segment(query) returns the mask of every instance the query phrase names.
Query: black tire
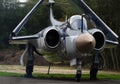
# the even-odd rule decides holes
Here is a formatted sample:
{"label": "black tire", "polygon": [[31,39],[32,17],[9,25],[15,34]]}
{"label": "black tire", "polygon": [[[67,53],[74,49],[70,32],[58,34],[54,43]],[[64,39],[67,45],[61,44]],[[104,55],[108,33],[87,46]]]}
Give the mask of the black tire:
{"label": "black tire", "polygon": [[98,64],[94,64],[91,66],[90,73],[90,80],[97,80],[97,76],[98,68]]}
{"label": "black tire", "polygon": [[81,76],[81,74],[76,74],[75,80],[78,82],[80,82]]}
{"label": "black tire", "polygon": [[33,70],[33,64],[34,66],[33,61],[28,61],[26,67],[26,73],[25,77],[28,78],[33,78],[32,74]]}

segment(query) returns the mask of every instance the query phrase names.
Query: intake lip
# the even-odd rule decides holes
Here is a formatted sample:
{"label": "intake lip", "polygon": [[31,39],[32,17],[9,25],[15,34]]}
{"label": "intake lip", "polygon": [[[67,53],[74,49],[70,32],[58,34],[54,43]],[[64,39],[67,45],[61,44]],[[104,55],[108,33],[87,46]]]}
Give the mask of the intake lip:
{"label": "intake lip", "polygon": [[92,29],[88,31],[93,35],[94,39],[95,37],[96,44],[94,50],[99,51],[103,49],[105,45],[105,39],[106,41],[105,35],[101,30],[97,29]]}
{"label": "intake lip", "polygon": [[105,44],[105,37],[103,33],[101,32],[95,32],[93,35],[96,41],[96,43],[95,50],[99,50],[103,49],[103,48]]}
{"label": "intake lip", "polygon": [[45,38],[45,42],[47,46],[47,47],[52,48],[57,48],[59,46],[60,42],[60,36],[59,32],[55,29],[53,29],[49,30],[46,34]]}

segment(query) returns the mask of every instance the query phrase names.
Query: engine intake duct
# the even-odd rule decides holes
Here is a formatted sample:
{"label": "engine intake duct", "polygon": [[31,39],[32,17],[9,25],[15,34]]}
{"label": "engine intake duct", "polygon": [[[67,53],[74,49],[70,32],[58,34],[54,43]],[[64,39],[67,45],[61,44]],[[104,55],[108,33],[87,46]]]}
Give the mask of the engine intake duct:
{"label": "engine intake duct", "polygon": [[52,48],[57,48],[59,46],[60,42],[60,36],[59,32],[55,29],[52,29],[50,30],[46,33],[45,42],[47,46],[47,47]]}
{"label": "engine intake duct", "polygon": [[97,29],[93,29],[89,30],[89,31],[93,36],[94,37],[96,42],[95,49],[96,50],[102,50],[104,48],[105,42],[105,36],[103,32],[101,30]]}

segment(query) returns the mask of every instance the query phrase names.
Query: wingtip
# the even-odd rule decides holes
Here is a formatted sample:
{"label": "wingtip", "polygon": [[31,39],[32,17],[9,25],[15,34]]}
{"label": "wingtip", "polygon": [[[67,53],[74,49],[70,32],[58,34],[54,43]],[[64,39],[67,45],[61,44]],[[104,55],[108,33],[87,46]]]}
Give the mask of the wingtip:
{"label": "wingtip", "polygon": [[14,32],[12,32],[9,37],[9,40],[13,39],[11,38],[15,36],[16,36]]}
{"label": "wingtip", "polygon": [[117,41],[106,40],[106,42],[110,44],[117,45],[120,43]]}

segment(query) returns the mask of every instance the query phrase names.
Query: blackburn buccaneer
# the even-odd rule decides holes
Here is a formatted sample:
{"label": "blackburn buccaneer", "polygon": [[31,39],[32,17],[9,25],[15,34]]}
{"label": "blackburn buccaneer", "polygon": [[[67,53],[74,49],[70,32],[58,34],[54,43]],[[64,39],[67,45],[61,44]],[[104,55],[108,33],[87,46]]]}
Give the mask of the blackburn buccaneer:
{"label": "blackburn buccaneer", "polygon": [[[118,37],[95,13],[83,0],[72,0],[74,3],[84,11],[84,14],[80,15],[74,15],[70,17],[65,21],[64,22],[56,20],[54,17],[53,11],[53,7],[55,3],[55,1],[53,0],[49,0],[50,14],[50,19],[51,25],[46,28],[45,28],[36,34],[32,35],[22,36],[18,36],[19,31],[22,29],[25,24],[33,14],[41,5],[43,1],[44,0],[39,0],[38,2],[31,10],[23,19],[17,26],[10,35],[10,38],[9,43],[12,44],[24,44],[26,45],[26,49],[25,50],[21,56],[21,60],[20,58],[21,63],[23,63],[23,58],[26,52],[28,53],[28,57],[26,67],[26,77],[32,77],[33,68],[34,64],[34,52],[36,52],[38,54],[43,56],[48,62],[52,63],[69,62],[71,66],[76,65],[77,67],[76,74],[76,78],[75,76],[76,81],[80,81],[81,76],[82,72],[81,68],[82,62],[82,57],[83,57],[88,53],[92,53],[94,58],[93,62],[91,66],[90,73],[90,79],[96,79],[97,73],[100,68],[99,62],[99,58],[101,55],[101,51],[109,45],[113,45],[113,46],[118,44],[118,40],[117,42]],[[93,22],[95,24],[94,28],[88,28],[88,26],[87,21],[85,16],[87,16],[90,20],[92,25]]]}

